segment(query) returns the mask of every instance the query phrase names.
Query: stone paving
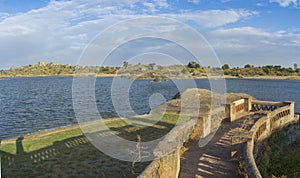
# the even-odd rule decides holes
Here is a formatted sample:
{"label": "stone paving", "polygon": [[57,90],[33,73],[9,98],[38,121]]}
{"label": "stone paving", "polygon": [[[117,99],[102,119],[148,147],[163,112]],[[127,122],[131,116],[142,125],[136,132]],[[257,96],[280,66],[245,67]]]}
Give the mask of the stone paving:
{"label": "stone paving", "polygon": [[[224,121],[213,137],[208,144],[201,148],[199,145],[198,141],[191,142],[188,146],[188,151],[185,152],[181,161],[181,168],[180,172],[179,177],[184,178],[191,178],[198,177],[196,178],[217,177],[244,177],[239,174],[239,162],[236,158],[241,157],[243,150],[243,145],[241,144],[232,145],[231,137],[237,136],[244,132],[248,130],[257,118],[260,118],[256,114],[252,113],[248,115],[244,113],[236,122],[232,122]],[[231,155],[234,154],[234,156]]]}

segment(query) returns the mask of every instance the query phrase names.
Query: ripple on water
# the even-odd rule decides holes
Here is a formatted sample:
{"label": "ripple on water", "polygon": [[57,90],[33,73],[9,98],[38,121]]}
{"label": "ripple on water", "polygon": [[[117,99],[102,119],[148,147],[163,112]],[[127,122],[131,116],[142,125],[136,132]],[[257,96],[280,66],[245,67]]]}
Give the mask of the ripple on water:
{"label": "ripple on water", "polygon": [[[13,78],[9,80],[2,80],[0,83],[0,138],[15,137],[22,134],[26,134],[35,132],[42,130],[72,125],[77,123],[73,108],[72,97],[72,77],[36,77],[32,78]],[[102,77],[96,79],[95,88],[95,92],[97,107],[103,118],[119,117],[114,108],[111,95],[117,96],[116,99],[119,109],[126,114],[128,106],[123,103],[123,97],[129,96],[130,106],[136,114],[147,114],[150,108],[149,103],[149,98],[154,94],[160,93],[167,100],[171,98],[179,91],[172,81],[158,83],[147,80],[142,80],[134,81],[128,91],[124,87],[116,90],[111,91],[112,78],[106,77]],[[236,79],[227,79],[227,92],[247,93],[258,99],[277,101],[292,100],[296,101],[296,111],[300,113],[300,81],[290,80],[258,80]],[[195,82],[199,88],[210,89],[209,81],[204,79],[200,79]],[[187,80],[176,80],[176,82],[182,84],[181,89],[192,87]],[[151,107],[159,105],[163,100],[151,103]],[[130,81],[127,79],[120,79],[121,84]],[[91,115],[90,110],[83,110],[86,114]],[[90,120],[95,118],[86,118]]]}

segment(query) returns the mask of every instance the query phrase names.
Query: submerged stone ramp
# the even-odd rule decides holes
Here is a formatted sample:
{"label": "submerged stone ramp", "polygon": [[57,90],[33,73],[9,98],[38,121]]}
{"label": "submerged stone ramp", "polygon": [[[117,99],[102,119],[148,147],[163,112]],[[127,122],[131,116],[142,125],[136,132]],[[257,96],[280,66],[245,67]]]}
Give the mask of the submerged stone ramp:
{"label": "submerged stone ramp", "polygon": [[180,172],[179,177],[184,178],[192,178],[197,177],[201,178],[212,177],[239,177],[238,172],[239,166],[237,162],[232,161],[231,154],[233,150],[239,149],[239,152],[241,152],[243,148],[233,148],[231,144],[231,137],[237,134],[242,124],[246,117],[243,117],[237,122],[232,123],[224,121],[210,142],[205,146],[201,148],[199,145],[198,141],[191,142],[188,146],[189,150],[185,152],[181,161],[181,168]]}

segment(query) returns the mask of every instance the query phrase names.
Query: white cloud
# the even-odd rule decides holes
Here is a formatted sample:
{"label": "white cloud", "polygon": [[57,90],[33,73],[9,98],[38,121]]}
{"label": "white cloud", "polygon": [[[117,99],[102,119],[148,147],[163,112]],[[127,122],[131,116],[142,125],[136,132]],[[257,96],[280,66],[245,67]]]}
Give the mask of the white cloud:
{"label": "white cloud", "polygon": [[239,28],[223,29],[219,29],[214,31],[213,33],[223,36],[230,37],[231,35],[236,36],[241,35],[245,35],[262,36],[267,36],[271,35],[269,33],[264,31],[265,30],[258,29],[251,27],[241,27]]}
{"label": "white cloud", "polygon": [[153,3],[145,2],[142,4],[147,7],[148,7],[151,12],[156,12],[157,11],[154,4]]}
{"label": "white cloud", "polygon": [[178,14],[172,14],[168,16],[170,16],[177,19],[185,21],[185,20],[189,21],[193,20],[192,21],[196,22],[201,25],[207,27],[218,27],[237,22],[244,19],[249,18],[258,14],[258,12],[245,10],[236,10],[230,9],[232,10],[212,10],[193,12],[185,12],[181,14],[177,15]]}
{"label": "white cloud", "polygon": [[200,2],[200,0],[188,0],[188,2],[195,4],[199,4]]}
{"label": "white cloud", "polygon": [[239,27],[241,28],[219,29],[208,33],[208,38],[214,48],[219,56],[220,60],[225,61],[222,63],[233,63],[229,61],[235,61],[237,65],[243,66],[248,63],[258,65],[264,65],[268,61],[272,61],[273,64],[284,64],[288,66],[292,65],[292,61],[290,64],[288,61],[295,60],[295,57],[300,55],[300,34],[292,34],[288,33],[284,30],[275,32],[268,32],[264,30],[251,27]]}
{"label": "white cloud", "polygon": [[[118,19],[122,19],[125,13],[128,17],[131,13],[125,10],[125,8],[119,9],[114,6],[102,5],[109,2],[103,1],[103,4],[95,3],[92,1],[51,1],[49,5],[43,8],[32,10],[26,13],[17,15],[4,19],[0,24],[0,52],[1,56],[0,63],[1,64],[0,68],[5,67],[12,63],[16,63],[20,65],[24,65],[36,61],[44,59],[47,60],[56,60],[62,63],[75,63],[84,47],[92,37],[100,32],[109,25],[115,23]],[[119,4],[129,7],[128,1]]]}
{"label": "white cloud", "polygon": [[149,1],[148,3],[148,1],[143,3],[144,6],[148,8],[149,9],[145,9],[144,12],[147,12],[147,10],[151,12],[151,13],[155,13],[159,11],[160,11],[160,9],[169,7],[169,5],[166,0],[152,0],[154,1]]}
{"label": "white cloud", "polygon": [[263,7],[265,5],[261,3],[256,3],[256,6],[261,7]]}
{"label": "white cloud", "polygon": [[275,33],[281,34],[284,34],[288,32],[285,30],[280,30]]}
{"label": "white cloud", "polygon": [[281,6],[283,7],[287,7],[291,5],[297,6],[298,4],[299,6],[299,1],[297,0],[270,0],[271,3],[277,3]]}
{"label": "white cloud", "polygon": [[[246,49],[256,48],[263,44],[272,44],[278,47],[288,46],[291,47],[297,47],[296,50],[299,50],[300,46],[300,35],[298,34],[294,34],[288,33],[284,30],[282,30],[275,32],[268,32],[264,30],[251,27],[239,27],[241,28],[219,29],[212,32],[211,31],[211,35],[218,38],[223,39],[227,42],[224,43],[230,44],[231,41],[235,43],[238,42],[244,46],[248,48]],[[222,46],[225,47],[226,45]],[[225,40],[227,39],[228,41]]]}
{"label": "white cloud", "polygon": [[156,5],[157,6],[162,8],[166,8],[170,6],[169,5],[167,1],[168,0],[154,0],[154,2]]}
{"label": "white cloud", "polygon": [[11,15],[8,13],[4,13],[0,12],[0,22],[5,19],[9,17]]}

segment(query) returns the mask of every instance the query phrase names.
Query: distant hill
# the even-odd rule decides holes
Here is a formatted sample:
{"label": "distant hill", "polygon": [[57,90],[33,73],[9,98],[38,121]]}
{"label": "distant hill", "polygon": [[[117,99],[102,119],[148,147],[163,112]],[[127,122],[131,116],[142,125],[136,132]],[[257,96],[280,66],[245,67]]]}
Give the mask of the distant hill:
{"label": "distant hill", "polygon": [[248,64],[243,68],[239,68],[225,69],[223,74],[228,75],[242,77],[255,77],[274,76],[282,76],[280,77],[289,76],[300,76],[300,70],[299,68],[293,69],[291,67],[287,68],[276,65],[275,66],[271,65],[262,66],[256,67]]}
{"label": "distant hill", "polygon": [[[73,66],[69,64],[60,64],[53,62],[49,63],[41,61],[36,64],[20,67],[13,66],[8,70],[0,70],[0,76],[5,77],[39,76],[62,76],[73,75],[76,73],[74,72],[89,75],[89,74],[106,75],[117,75],[122,77],[138,79],[145,78],[149,79],[150,78],[156,81],[167,80],[170,78],[188,78],[207,77],[207,73],[211,76],[218,76],[223,75],[242,78],[245,77],[282,77],[300,79],[300,69],[296,67],[294,69],[271,65],[255,67],[255,66],[248,64],[241,68],[235,67],[231,69],[227,63],[220,68],[210,67],[204,67],[193,61],[190,62],[186,65],[181,65],[161,66],[154,63],[146,65],[144,64],[140,64],[132,65],[124,61],[123,67],[115,67],[93,66]],[[295,63],[294,66],[298,66]]]}
{"label": "distant hill", "polygon": [[66,65],[56,63],[54,62],[49,63],[42,61],[41,61],[36,64],[21,67],[17,67],[13,66],[8,70],[0,70],[0,76],[4,77],[33,76],[55,76],[74,75],[76,70],[76,69],[82,73],[93,73],[96,71],[99,75],[102,74],[115,74],[117,69],[116,67],[108,67],[88,66],[73,66],[69,64],[64,64]]}

